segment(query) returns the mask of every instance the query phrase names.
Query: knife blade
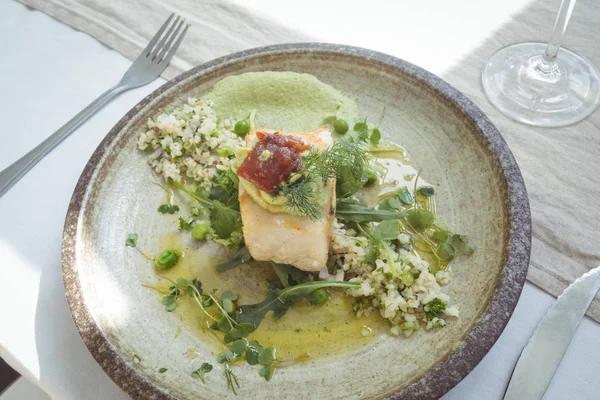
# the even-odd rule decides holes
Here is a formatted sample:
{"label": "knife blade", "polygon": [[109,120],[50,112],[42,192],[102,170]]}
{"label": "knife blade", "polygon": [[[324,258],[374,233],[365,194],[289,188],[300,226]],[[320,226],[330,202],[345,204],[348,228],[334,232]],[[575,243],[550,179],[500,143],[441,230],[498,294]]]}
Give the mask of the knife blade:
{"label": "knife blade", "polygon": [[560,363],[577,328],[586,311],[596,294],[600,289],[600,267],[597,267],[577,279],[560,295],[547,312],[524,348],[517,362],[503,400],[534,400],[542,398]]}

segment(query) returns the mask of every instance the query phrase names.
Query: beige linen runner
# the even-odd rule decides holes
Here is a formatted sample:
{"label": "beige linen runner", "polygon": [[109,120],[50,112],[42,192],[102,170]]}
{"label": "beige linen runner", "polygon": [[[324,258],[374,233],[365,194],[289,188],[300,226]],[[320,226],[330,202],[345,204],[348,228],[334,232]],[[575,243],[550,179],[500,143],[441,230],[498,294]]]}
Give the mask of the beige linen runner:
{"label": "beige linen runner", "polygon": [[[557,297],[570,282],[600,263],[600,167],[600,110],[581,123],[569,127],[548,129],[528,127],[509,120],[492,107],[483,93],[480,82],[480,72],[489,56],[500,47],[521,41],[544,40],[552,27],[559,3],[555,1],[534,0],[495,31],[488,32],[487,39],[482,38],[479,46],[460,60],[451,60],[453,67],[444,71],[442,77],[463,92],[487,113],[506,139],[523,173],[530,199],[533,222],[533,246],[528,280]],[[248,48],[286,42],[328,41],[317,32],[309,37],[252,8],[252,2],[175,0],[169,2],[150,0],[108,1],[104,0],[17,0],[92,36],[130,59],[134,59],[170,13],[175,12],[185,17],[192,25],[181,47],[163,76],[169,78],[211,59]],[[600,4],[593,0],[580,0],[576,5],[565,40],[565,45],[583,54],[600,66]],[[402,58],[407,46],[419,46],[419,38],[395,38],[390,26],[390,37],[372,37],[373,47],[380,41],[397,40],[398,46],[393,55]],[[600,323],[600,299],[596,298],[587,314]],[[420,65],[436,72],[436,65]],[[444,36],[440,31],[440,46],[444,46]],[[456,4],[467,12],[471,7]],[[436,50],[421,48],[424,52]]]}

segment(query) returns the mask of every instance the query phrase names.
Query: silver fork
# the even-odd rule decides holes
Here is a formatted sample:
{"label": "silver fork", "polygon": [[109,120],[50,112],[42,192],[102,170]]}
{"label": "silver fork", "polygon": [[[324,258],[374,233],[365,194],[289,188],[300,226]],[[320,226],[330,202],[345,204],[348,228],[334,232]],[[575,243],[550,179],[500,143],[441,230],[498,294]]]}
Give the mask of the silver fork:
{"label": "silver fork", "polygon": [[44,141],[25,155],[0,172],[0,198],[47,154],[92,115],[107,103],[122,92],[145,85],[156,79],[169,63],[180,44],[188,28],[183,19],[172,14],[154,36],[146,47],[126,72],[119,83],[102,94],[95,100]]}

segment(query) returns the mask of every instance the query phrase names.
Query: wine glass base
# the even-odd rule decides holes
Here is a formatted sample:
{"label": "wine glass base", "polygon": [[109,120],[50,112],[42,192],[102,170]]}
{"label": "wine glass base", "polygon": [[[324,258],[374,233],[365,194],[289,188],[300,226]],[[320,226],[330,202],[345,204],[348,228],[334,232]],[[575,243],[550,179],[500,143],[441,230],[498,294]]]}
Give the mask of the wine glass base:
{"label": "wine glass base", "polygon": [[545,63],[543,56],[547,45],[543,43],[519,43],[502,48],[491,57],[482,72],[482,82],[485,93],[494,106],[507,116],[522,123],[538,126],[553,127],[569,125],[588,117],[600,104],[600,72],[589,60],[565,48],[560,48],[555,64]]}

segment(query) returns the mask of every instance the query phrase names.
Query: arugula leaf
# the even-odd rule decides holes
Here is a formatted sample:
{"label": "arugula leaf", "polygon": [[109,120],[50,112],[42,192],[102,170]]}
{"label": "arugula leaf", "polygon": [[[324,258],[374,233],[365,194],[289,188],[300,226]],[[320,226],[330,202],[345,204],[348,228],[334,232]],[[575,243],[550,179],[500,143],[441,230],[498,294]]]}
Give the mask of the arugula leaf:
{"label": "arugula leaf", "polygon": [[266,298],[261,302],[256,304],[239,306],[240,313],[236,317],[236,322],[241,323],[249,323],[253,325],[255,330],[259,325],[269,311],[273,311],[275,315],[281,317],[288,310],[289,306],[279,298],[278,291],[269,288],[269,292]]}
{"label": "arugula leaf", "polygon": [[330,287],[355,288],[360,287],[359,283],[332,281],[312,281],[288,287],[280,291],[271,287],[266,299],[259,303],[250,305],[243,305],[238,307],[240,314],[235,316],[237,324],[246,323],[250,323],[256,329],[269,311],[273,311],[276,320],[285,314],[289,307],[288,303],[295,301],[302,297],[309,295],[313,292],[321,288]]}
{"label": "arugula leaf", "polygon": [[249,322],[241,322],[224,334],[224,339],[223,339],[225,343],[229,343],[238,339],[245,338],[253,332],[256,328],[253,323]]}
{"label": "arugula leaf", "polygon": [[174,214],[174,213],[179,211],[180,209],[178,205],[177,205],[165,203],[161,205],[160,205],[157,211],[163,214],[167,214],[166,213],[170,214]]}
{"label": "arugula leaf", "polygon": [[352,288],[356,288],[361,287],[359,283],[352,282],[338,281],[313,281],[305,283],[299,285],[291,286],[283,290],[279,294],[278,299],[284,302],[288,301],[296,296],[305,296],[321,288],[330,287],[339,287],[347,289]]}
{"label": "arugula leaf", "polygon": [[422,209],[410,209],[406,217],[407,222],[417,231],[421,232],[429,228],[433,225],[435,218],[434,214],[426,210]]}
{"label": "arugula leaf", "polygon": [[380,222],[386,220],[400,219],[408,215],[403,212],[397,212],[389,210],[385,210],[371,208],[347,202],[338,202],[336,209],[336,217],[347,221],[360,222]]}
{"label": "arugula leaf", "polygon": [[307,273],[287,264],[271,263],[274,270],[281,282],[285,289],[291,285],[297,285],[308,281],[308,277]]}
{"label": "arugula leaf", "polygon": [[221,272],[233,269],[251,260],[251,255],[247,247],[243,246],[237,250],[229,261],[220,264],[216,266],[216,270]]}

